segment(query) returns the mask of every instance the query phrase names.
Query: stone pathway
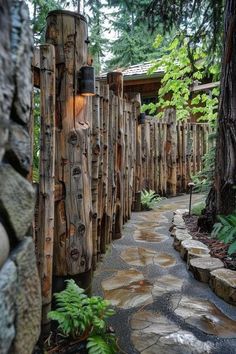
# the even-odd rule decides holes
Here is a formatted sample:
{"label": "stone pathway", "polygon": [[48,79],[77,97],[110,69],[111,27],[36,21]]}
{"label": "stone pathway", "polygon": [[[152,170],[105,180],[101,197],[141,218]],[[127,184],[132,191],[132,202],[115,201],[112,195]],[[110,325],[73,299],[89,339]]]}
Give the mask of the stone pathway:
{"label": "stone pathway", "polygon": [[[194,279],[191,273],[187,271],[185,262],[181,259],[180,254],[172,247],[173,239],[168,232],[175,209],[188,207],[189,196],[183,196],[162,201],[156,211],[133,213],[131,219],[124,227],[122,239],[114,241],[95,274],[93,282],[93,294],[103,296],[110,301],[118,313],[111,319],[110,324],[114,328],[119,339],[120,353],[135,354],[199,354],[203,353],[220,354],[236,354],[236,307],[226,303],[215,295],[207,285]],[[202,197],[194,195],[194,202]]]}

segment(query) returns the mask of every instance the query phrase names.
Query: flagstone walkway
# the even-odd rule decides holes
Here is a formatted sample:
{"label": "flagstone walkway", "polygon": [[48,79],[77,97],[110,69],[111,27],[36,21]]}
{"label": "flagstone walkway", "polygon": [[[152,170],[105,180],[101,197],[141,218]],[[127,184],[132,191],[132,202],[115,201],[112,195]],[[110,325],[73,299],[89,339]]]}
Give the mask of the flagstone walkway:
{"label": "flagstone walkway", "polygon": [[[116,310],[116,315],[109,321],[119,338],[120,353],[134,354],[138,353],[147,354],[196,354],[201,353],[224,354],[236,354],[236,307],[229,305],[219,298],[210,290],[209,286],[194,279],[191,273],[186,270],[186,264],[172,246],[173,240],[170,236],[169,230],[174,210],[188,207],[189,196],[182,196],[162,201],[156,211],[133,213],[131,219],[124,227],[122,239],[114,241],[95,274],[93,282],[93,294],[103,296],[110,301]],[[194,195],[194,201],[199,200],[202,196]]]}

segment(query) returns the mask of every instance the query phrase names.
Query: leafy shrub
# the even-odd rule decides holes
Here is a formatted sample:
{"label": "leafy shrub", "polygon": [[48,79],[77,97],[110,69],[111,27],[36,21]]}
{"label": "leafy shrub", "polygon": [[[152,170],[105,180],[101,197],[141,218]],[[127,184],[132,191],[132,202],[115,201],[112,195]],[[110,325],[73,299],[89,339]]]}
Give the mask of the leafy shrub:
{"label": "leafy shrub", "polygon": [[213,228],[212,235],[216,237],[220,240],[227,244],[230,244],[228,251],[229,256],[235,252],[236,252],[236,210],[234,213],[227,216],[218,216],[217,218],[219,222],[215,223]]}
{"label": "leafy shrub", "polygon": [[66,289],[60,292],[55,294],[57,309],[54,311],[50,311],[48,315],[49,319],[53,320],[58,322],[58,328],[64,336],[76,339],[87,340],[87,347],[89,354],[112,354],[116,353],[116,343],[114,334],[107,333],[106,319],[114,314],[114,310],[109,307],[109,302],[100,297],[94,296],[90,298],[85,294],[83,289],[82,289],[72,280],[68,280],[67,283]]}
{"label": "leafy shrub", "polygon": [[202,211],[205,207],[205,201],[201,201],[199,202],[198,202],[194,204],[193,203],[192,210],[192,214],[199,216],[202,214]]}
{"label": "leafy shrub", "polygon": [[213,145],[202,158],[203,163],[203,167],[201,171],[200,171],[194,176],[192,176],[192,179],[195,184],[194,191],[197,192],[203,193],[207,193],[209,192],[212,185],[214,173],[215,163],[215,155],[216,151],[215,147],[216,133],[211,133],[208,138],[210,143]]}
{"label": "leafy shrub", "polygon": [[141,193],[141,204],[143,209],[148,210],[153,209],[157,203],[163,199],[155,193],[156,192],[152,190],[146,191],[148,190],[143,190]]}

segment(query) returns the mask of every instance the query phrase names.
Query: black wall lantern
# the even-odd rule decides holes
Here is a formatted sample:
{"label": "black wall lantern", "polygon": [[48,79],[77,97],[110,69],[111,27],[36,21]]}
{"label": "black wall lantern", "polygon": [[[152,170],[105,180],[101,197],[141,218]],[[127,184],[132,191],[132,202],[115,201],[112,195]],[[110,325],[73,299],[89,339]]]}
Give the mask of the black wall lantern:
{"label": "black wall lantern", "polygon": [[78,94],[85,96],[93,96],[96,94],[95,91],[95,76],[94,67],[87,65],[86,66],[82,66],[78,74],[77,91]]}
{"label": "black wall lantern", "polygon": [[145,112],[144,112],[140,113],[140,114],[138,118],[138,124],[145,124],[146,115]]}

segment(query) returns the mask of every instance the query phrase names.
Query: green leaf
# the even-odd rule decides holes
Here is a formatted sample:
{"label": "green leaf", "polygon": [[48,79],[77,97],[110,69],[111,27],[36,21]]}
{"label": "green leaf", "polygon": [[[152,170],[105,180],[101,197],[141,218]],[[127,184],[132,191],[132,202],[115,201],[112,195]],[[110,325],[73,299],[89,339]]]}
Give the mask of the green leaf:
{"label": "green leaf", "polygon": [[236,241],[234,241],[230,246],[228,250],[229,255],[234,254],[232,253],[236,252]]}

